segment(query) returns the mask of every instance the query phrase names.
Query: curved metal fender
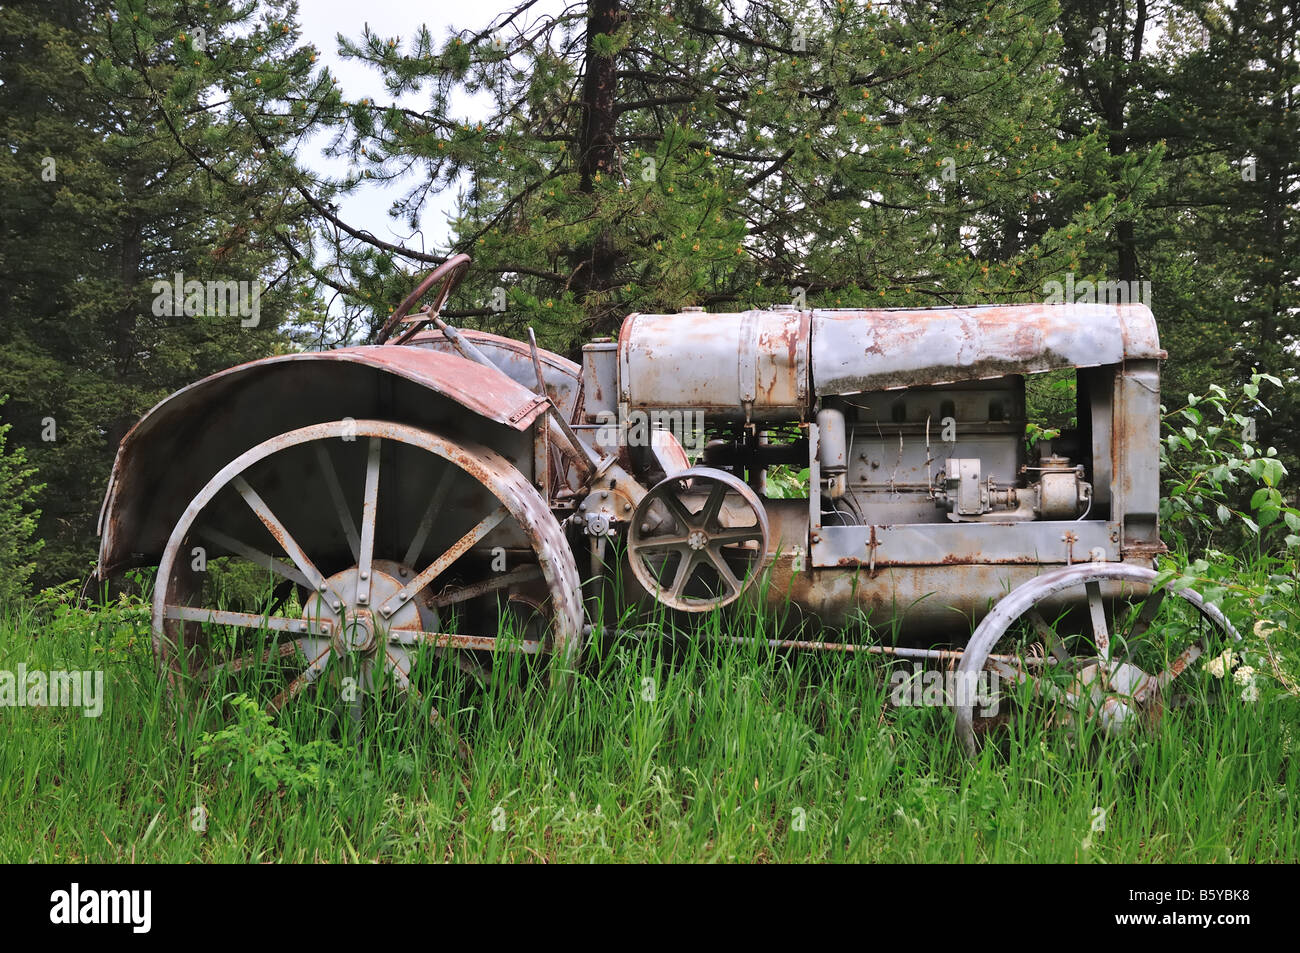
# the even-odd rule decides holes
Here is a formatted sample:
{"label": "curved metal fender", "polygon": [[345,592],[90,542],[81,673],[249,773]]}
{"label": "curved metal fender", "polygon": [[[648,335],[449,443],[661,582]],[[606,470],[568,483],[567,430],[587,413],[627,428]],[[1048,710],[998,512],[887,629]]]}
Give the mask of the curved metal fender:
{"label": "curved metal fender", "polygon": [[125,566],[156,563],[174,524],[193,495],[230,460],[270,437],[300,427],[332,420],[384,418],[450,434],[466,434],[518,463],[533,453],[529,427],[545,410],[546,400],[502,373],[449,354],[423,348],[371,346],[276,356],[226,369],[177,391],[152,408],[121,441],[99,519],[100,551],[97,572],[101,578]]}

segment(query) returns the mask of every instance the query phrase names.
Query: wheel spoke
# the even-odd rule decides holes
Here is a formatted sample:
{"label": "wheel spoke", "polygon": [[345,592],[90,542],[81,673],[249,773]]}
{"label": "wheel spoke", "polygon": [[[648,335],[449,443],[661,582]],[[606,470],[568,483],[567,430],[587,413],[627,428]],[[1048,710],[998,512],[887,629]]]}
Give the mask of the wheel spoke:
{"label": "wheel spoke", "polygon": [[500,639],[495,637],[477,636],[438,632],[407,630],[391,630],[388,640],[389,644],[407,646],[424,644],[437,648],[474,649],[494,651],[500,646],[518,654],[538,654],[542,649],[542,642],[535,640]]}
{"label": "wheel spoke", "polygon": [[353,516],[347,505],[336,471],[323,441],[319,441],[314,444],[319,468],[337,513],[354,559],[358,559],[360,551],[360,540]]}
{"label": "wheel spoke", "polygon": [[382,442],[378,437],[372,437],[369,442],[366,477],[362,513],[362,521],[356,593],[356,600],[359,605],[369,604],[371,586],[370,582],[375,540],[380,464]]}
{"label": "wheel spoke", "polygon": [[1038,609],[1035,607],[1030,609],[1026,615],[1035,631],[1060,665],[1065,666],[1069,661],[1069,655],[1064,646],[1063,641],[1052,626],[1048,624]]}
{"label": "wheel spoke", "polygon": [[1178,677],[1204,653],[1203,641],[1199,639],[1190,645],[1160,674],[1147,677],[1139,688],[1132,695],[1139,704],[1143,704],[1155,693],[1161,691]]}
{"label": "wheel spoke", "polygon": [[413,565],[418,557],[426,541],[452,478],[458,472],[456,467],[448,464],[444,470],[424,512],[403,560],[406,565]]}
{"label": "wheel spoke", "polygon": [[[460,651],[445,651],[442,647],[434,646],[433,651],[440,658],[451,657],[459,670],[473,678],[482,686],[486,686],[490,678],[490,672],[474,656],[472,652]],[[403,662],[385,648],[385,652],[399,689],[405,691],[410,685],[410,667],[404,667]],[[406,666],[414,664],[408,657]]]}
{"label": "wheel spoke", "polygon": [[403,666],[402,661],[385,648],[385,656],[388,661],[388,667],[393,673],[395,683],[400,690],[405,691],[410,687],[410,673],[409,669]]}
{"label": "wheel spoke", "polygon": [[279,575],[307,588],[312,588],[310,581],[298,568],[210,527],[202,527],[197,531],[199,536]]}
{"label": "wheel spoke", "polygon": [[323,621],[275,616],[169,604],[164,607],[164,619],[197,622],[304,634],[328,636],[331,626],[328,621]]}
{"label": "wheel spoke", "polygon": [[373,660],[367,657],[360,661],[357,683],[354,690],[354,696],[349,703],[349,716],[354,725],[358,725],[363,721],[365,696],[376,688],[372,680],[373,672]]}
{"label": "wheel spoke", "polygon": [[697,527],[698,515],[691,513],[677,496],[670,494],[666,494],[661,497],[661,501],[688,533],[692,529]]}
{"label": "wheel spoke", "polygon": [[711,561],[719,575],[729,587],[728,595],[739,592],[743,588],[741,582],[737,577],[720,552],[711,545],[707,550]]}
{"label": "wheel spoke", "polygon": [[310,589],[322,592],[325,585],[323,577],[317,568],[287,529],[264,501],[242,476],[237,475],[231,481],[234,486],[307,580]]}
{"label": "wheel spoke", "polygon": [[728,545],[752,541],[761,541],[763,537],[761,528],[756,527],[748,528],[724,528],[719,532],[710,535],[710,542],[715,544]]}
{"label": "wheel spoke", "polygon": [[726,495],[726,485],[716,481],[712,486],[708,497],[704,506],[700,512],[700,524],[706,531],[719,525],[718,520],[721,507]]}
{"label": "wheel spoke", "polygon": [[393,598],[389,599],[379,610],[382,617],[388,618],[415,595],[429,585],[434,579],[497,526],[509,514],[504,506],[499,506],[493,513],[484,518],[420,573]]}
{"label": "wheel spoke", "polygon": [[668,591],[669,597],[675,599],[680,598],[683,590],[690,577],[691,571],[698,558],[698,552],[692,549],[684,549],[680,551],[681,555],[672,586]]}
{"label": "wheel spoke", "polygon": [[647,541],[641,542],[638,546],[638,550],[645,552],[654,552],[667,549],[673,551],[685,546],[689,541],[689,536],[672,536],[670,537],[654,537]]}
{"label": "wheel spoke", "polygon": [[986,661],[984,668],[989,671],[995,672],[999,677],[1019,684],[1029,682],[1033,683],[1035,691],[1039,691],[1054,701],[1062,702],[1077,710],[1081,704],[1079,696],[1056,685],[1042,677],[1037,677],[1028,672],[1020,664],[1013,664],[1000,657],[990,656]]}
{"label": "wheel spoke", "polygon": [[1110,635],[1105,616],[1105,609],[1101,594],[1099,581],[1088,581],[1085,585],[1088,600],[1091,623],[1094,639],[1094,643],[1103,662],[1103,671],[1109,668],[1111,653]]}
{"label": "wheel spoke", "polygon": [[433,608],[439,608],[471,599],[502,588],[531,581],[542,578],[542,572],[538,566],[526,566],[482,581],[443,592],[429,600],[427,604]]}

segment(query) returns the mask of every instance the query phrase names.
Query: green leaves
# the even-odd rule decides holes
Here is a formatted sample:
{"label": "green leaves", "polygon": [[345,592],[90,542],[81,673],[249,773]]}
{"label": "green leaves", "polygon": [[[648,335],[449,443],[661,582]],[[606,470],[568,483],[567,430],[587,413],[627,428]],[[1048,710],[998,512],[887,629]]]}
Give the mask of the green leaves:
{"label": "green leaves", "polygon": [[[1234,399],[1221,385],[1212,385],[1204,396],[1189,394],[1186,406],[1165,415],[1170,431],[1161,443],[1162,467],[1165,473],[1165,496],[1161,504],[1161,518],[1167,528],[1190,548],[1206,547],[1235,527],[1266,544],[1271,537],[1266,531],[1282,520],[1291,532],[1283,542],[1286,547],[1294,546],[1290,539],[1300,527],[1300,511],[1289,508],[1279,488],[1288,471],[1271,447],[1261,455],[1246,439],[1253,431],[1255,417],[1269,413],[1260,398],[1262,383],[1280,387],[1270,375],[1255,374]],[[1175,426],[1177,420],[1193,422]]]}
{"label": "green leaves", "polygon": [[205,732],[194,752],[195,763],[216,771],[233,772],[236,780],[263,794],[311,792],[331,787],[331,774],[346,762],[350,752],[332,740],[318,739],[303,743],[297,742],[286,729],[277,725],[257,701],[242,693],[229,696],[226,701],[235,713],[235,719],[230,725],[215,732]]}
{"label": "green leaves", "polygon": [[[8,437],[13,425],[0,425],[0,606],[9,603],[23,595],[28,580],[35,570],[35,558],[44,543],[34,538],[40,511],[33,507],[37,496],[46,487],[33,483],[38,471],[27,465],[27,456],[22,447],[10,447]],[[0,407],[8,400],[8,395],[0,393]]]}
{"label": "green leaves", "polygon": [[[196,378],[286,347],[299,303],[285,288],[304,268],[295,261],[294,239],[306,217],[292,144],[312,127],[311,114],[329,115],[330,88],[315,83],[309,53],[297,47],[286,2],[185,4],[173,1],[94,3],[21,2],[0,6],[0,137],[13,146],[0,151],[0,182],[7,194],[0,229],[4,316],[0,323],[0,379],[13,397],[4,409],[12,446],[20,446],[48,484],[37,534],[47,540],[34,581],[39,585],[84,578],[93,564],[98,511],[119,439],[149,406]],[[178,272],[188,281],[264,283],[258,327],[244,327],[232,316],[155,314],[155,282],[171,282]],[[42,437],[46,418],[57,421],[57,438]]]}
{"label": "green leaves", "polygon": [[[713,4],[682,17],[646,0],[626,0],[613,33],[601,18],[601,1],[560,16],[540,15],[530,43],[512,43],[508,60],[489,41],[513,12],[453,34],[430,71],[431,103],[418,118],[350,109],[352,148],[366,150],[375,177],[408,168],[413,156],[422,170],[398,204],[404,217],[416,216],[431,186],[466,183],[451,245],[476,257],[463,297],[478,301],[507,274],[542,300],[573,292],[576,310],[540,328],[551,346],[575,347],[580,336],[612,332],[630,311],[663,311],[691,303],[728,309],[788,302],[799,286],[812,306],[929,304],[936,300],[1040,300],[1045,278],[1070,269],[1117,207],[1105,194],[1047,222],[1035,204],[1070,189],[1076,168],[1105,154],[1105,143],[1091,131],[1063,139],[1052,94],[1056,81],[1050,68],[1059,38],[1032,18],[974,0],[884,12],[859,5],[808,5],[785,0],[737,15]],[[346,48],[375,66],[390,89],[403,89],[404,69],[368,36]],[[467,309],[481,326],[508,333],[522,326],[522,315]],[[462,129],[474,124],[476,133],[432,149],[421,130]],[[491,107],[468,118],[452,111],[465,94],[490,95]],[[581,81],[607,56],[616,70],[591,90]],[[366,258],[354,245],[341,255],[341,267],[356,277]],[[585,165],[608,149],[613,158],[596,171]],[[1034,238],[1005,244],[1002,236],[1024,231]],[[581,29],[594,30],[589,64]]]}

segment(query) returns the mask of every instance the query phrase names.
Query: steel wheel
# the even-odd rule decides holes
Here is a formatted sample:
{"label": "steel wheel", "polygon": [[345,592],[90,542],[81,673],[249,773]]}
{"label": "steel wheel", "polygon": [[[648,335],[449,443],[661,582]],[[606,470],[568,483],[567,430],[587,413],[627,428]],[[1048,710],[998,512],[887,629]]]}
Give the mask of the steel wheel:
{"label": "steel wheel", "polygon": [[628,545],[630,564],[636,578],[647,591],[672,608],[698,613],[732,603],[755,580],[765,562],[769,535],[765,510],[759,498],[744,482],[728,472],[709,468],[692,468],[661,481],[645,495],[632,517]]}
{"label": "steel wheel", "polygon": [[[979,747],[977,684],[982,672],[995,673],[1000,681],[1025,687],[1036,701],[1097,720],[1106,733],[1115,733],[1137,722],[1155,720],[1163,712],[1168,687],[1216,643],[1241,641],[1237,632],[1220,611],[1192,590],[1151,589],[1158,574],[1149,569],[1118,563],[1079,564],[1051,572],[1020,585],[998,603],[975,630],[958,664],[955,706],[958,732],[966,751],[973,755]],[[1081,634],[1069,636],[1068,614],[1082,616]]]}
{"label": "steel wheel", "polygon": [[[353,715],[387,682],[413,696],[412,666],[421,647],[455,657],[462,669],[481,675],[499,652],[547,655],[552,685],[564,686],[581,650],[582,622],[578,574],[560,527],[537,492],[509,462],[493,450],[401,424],[371,419],[316,424],[276,436],[232,460],[196,495],[174,527],[160,562],[152,615],[154,653],[174,695],[251,668],[270,675],[260,683],[280,685],[265,704],[273,713],[332,671],[347,679]],[[212,586],[205,586],[206,559],[225,555],[264,568],[284,580],[273,601],[260,612],[232,611],[213,603]],[[537,605],[546,622],[520,638],[498,638],[504,605],[522,597]],[[468,623],[469,633],[449,630],[452,615]]]}

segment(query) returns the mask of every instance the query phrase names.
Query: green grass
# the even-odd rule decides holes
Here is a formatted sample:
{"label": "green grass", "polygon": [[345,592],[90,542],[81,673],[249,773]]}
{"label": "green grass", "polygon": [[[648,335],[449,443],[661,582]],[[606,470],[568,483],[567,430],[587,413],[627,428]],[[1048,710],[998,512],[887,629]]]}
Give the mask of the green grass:
{"label": "green grass", "polygon": [[[303,700],[275,720],[214,701],[178,721],[154,672],[143,611],[119,605],[88,613],[63,607],[58,611],[10,608],[0,619],[0,669],[103,669],[107,696],[102,717],[86,718],[76,709],[0,708],[0,862],[28,862],[775,861],[1294,862],[1299,836],[1296,700],[1274,690],[1247,704],[1232,690],[1197,691],[1195,704],[1169,712],[1157,731],[1115,740],[1070,738],[1064,731],[1022,722],[1004,752],[987,751],[974,763],[960,755],[949,710],[887,707],[886,666],[871,657],[780,653],[708,640],[725,623],[713,618],[695,638],[652,638],[597,646],[566,701],[549,696],[536,678],[520,693],[508,671],[448,716],[474,745],[469,765],[459,763],[445,734],[400,704],[372,716],[360,735]],[[1091,830],[1104,809],[1105,830]]]}

